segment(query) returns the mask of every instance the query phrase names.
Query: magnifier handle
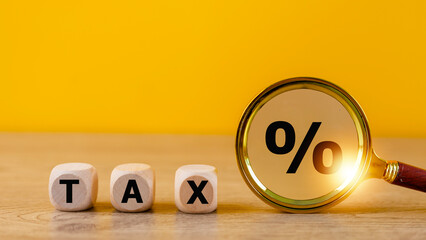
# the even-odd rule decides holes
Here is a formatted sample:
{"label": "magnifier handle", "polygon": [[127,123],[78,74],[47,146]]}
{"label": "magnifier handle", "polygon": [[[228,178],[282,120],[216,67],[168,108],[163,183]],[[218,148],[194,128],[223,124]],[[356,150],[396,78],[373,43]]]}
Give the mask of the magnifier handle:
{"label": "magnifier handle", "polygon": [[426,170],[409,165],[401,162],[395,161],[387,161],[386,169],[384,175],[385,180],[393,184],[412,189],[424,192],[426,192]]}

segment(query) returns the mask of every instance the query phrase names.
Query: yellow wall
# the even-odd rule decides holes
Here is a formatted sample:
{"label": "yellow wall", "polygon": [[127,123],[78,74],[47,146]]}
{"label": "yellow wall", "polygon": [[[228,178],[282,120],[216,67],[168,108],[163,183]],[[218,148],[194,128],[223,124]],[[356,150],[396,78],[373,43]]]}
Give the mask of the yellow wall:
{"label": "yellow wall", "polygon": [[265,87],[279,80],[297,76],[310,76],[322,78],[336,83],[348,91],[360,102],[367,114],[374,136],[426,137],[426,93],[426,1],[340,1],[235,1],[170,1],[148,1],[144,0],[118,1],[95,0],[31,1],[1,0],[0,5],[0,131],[61,131],[234,134],[242,111],[252,98]]}

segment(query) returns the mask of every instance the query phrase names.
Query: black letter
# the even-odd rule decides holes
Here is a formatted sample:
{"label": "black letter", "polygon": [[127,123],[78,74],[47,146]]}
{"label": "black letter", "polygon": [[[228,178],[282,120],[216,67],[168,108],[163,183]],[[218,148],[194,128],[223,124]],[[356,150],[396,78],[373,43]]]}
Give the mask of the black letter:
{"label": "black letter", "polygon": [[203,204],[208,204],[208,202],[202,193],[202,191],[206,185],[208,181],[204,180],[203,179],[198,187],[197,187],[194,181],[190,180],[187,180],[188,183],[194,192],[190,199],[188,200],[187,204],[193,204],[198,197],[200,201]]}
{"label": "black letter", "polygon": [[66,203],[72,203],[72,185],[75,184],[79,184],[79,180],[75,180],[75,179],[73,180],[59,180],[59,184],[66,184]]}
{"label": "black letter", "polygon": [[[122,203],[127,203],[129,198],[136,198],[137,203],[143,203],[142,198],[139,191],[136,181],[137,180],[131,179],[130,179],[125,190],[125,192],[123,196]],[[132,187],[134,192],[135,193],[131,194]]]}

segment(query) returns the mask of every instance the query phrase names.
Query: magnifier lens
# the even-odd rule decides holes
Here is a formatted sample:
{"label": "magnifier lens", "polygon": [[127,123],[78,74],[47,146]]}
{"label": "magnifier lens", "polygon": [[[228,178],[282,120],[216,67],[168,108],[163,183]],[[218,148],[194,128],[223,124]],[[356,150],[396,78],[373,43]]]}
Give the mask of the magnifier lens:
{"label": "magnifier lens", "polygon": [[369,131],[365,117],[357,103],[348,94],[338,87],[326,81],[309,78],[298,78],[280,82],[271,86],[254,99],[246,110],[240,123],[237,135],[237,155],[240,169],[246,181],[254,192],[265,201],[270,204],[288,211],[313,211],[330,206],[344,199],[358,181],[367,172],[371,152]]}

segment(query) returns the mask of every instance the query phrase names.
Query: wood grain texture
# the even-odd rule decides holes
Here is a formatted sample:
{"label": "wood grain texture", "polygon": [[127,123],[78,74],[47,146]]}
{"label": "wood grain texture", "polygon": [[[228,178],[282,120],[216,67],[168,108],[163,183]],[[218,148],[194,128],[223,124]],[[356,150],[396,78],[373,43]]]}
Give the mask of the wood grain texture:
{"label": "wood grain texture", "polygon": [[397,162],[399,166],[398,173],[395,179],[392,183],[393,184],[401,186],[420,191],[425,192],[426,192],[426,170],[416,167],[401,162]]}
{"label": "wood grain texture", "polygon": [[[423,239],[426,234],[426,195],[421,192],[399,187],[378,179],[367,180],[359,186],[351,196],[340,204],[324,212],[315,214],[289,214],[278,211],[266,205],[253,194],[244,183],[237,167],[234,151],[234,138],[230,136],[196,136],[85,134],[28,134],[2,133],[0,137],[0,239],[143,239],[190,239],[195,237],[201,239],[258,239],[262,238],[299,239]],[[49,201],[48,188],[49,175],[52,168],[59,163],[76,161],[90,163],[97,168],[99,179],[99,191],[98,200],[93,209],[81,212],[62,212],[55,210]],[[110,203],[109,188],[110,173],[116,165],[131,162],[143,162],[152,166],[156,173],[156,199],[151,210],[140,213],[123,213],[115,210]],[[218,168],[218,207],[216,212],[209,214],[194,215],[179,212],[174,203],[174,175],[177,168],[185,164],[195,163],[212,165]],[[412,165],[425,168],[426,139],[374,139],[374,149],[383,159],[404,161]]]}

